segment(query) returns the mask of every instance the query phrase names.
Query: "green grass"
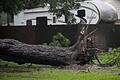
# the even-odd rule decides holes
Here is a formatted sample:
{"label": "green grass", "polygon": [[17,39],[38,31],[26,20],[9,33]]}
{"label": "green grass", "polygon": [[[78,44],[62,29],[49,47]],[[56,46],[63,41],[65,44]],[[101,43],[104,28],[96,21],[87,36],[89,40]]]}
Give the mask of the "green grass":
{"label": "green grass", "polygon": [[112,71],[104,71],[88,72],[87,73],[85,72],[75,71],[71,70],[67,70],[51,69],[43,69],[45,70],[38,71],[34,71],[27,73],[4,73],[0,74],[0,80],[120,80],[120,76],[118,76],[116,72],[112,73],[110,72]]}
{"label": "green grass", "polygon": [[28,68],[26,64],[24,65],[19,65],[15,63],[3,61],[0,60],[0,80],[120,80],[120,76],[116,75],[119,73],[120,73],[120,69],[102,69],[89,72],[74,70],[69,70],[61,69],[50,67],[49,66],[45,68],[45,66],[37,65],[33,65],[33,66]]}

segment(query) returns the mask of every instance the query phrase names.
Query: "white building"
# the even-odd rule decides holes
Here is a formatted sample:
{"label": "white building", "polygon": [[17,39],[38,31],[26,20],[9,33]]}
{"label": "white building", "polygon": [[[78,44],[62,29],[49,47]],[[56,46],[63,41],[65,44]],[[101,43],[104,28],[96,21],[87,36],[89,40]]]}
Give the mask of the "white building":
{"label": "white building", "polygon": [[57,19],[58,18],[54,15],[52,15],[54,14],[50,12],[48,7],[41,8],[40,6],[40,8],[28,9],[22,11],[18,14],[14,16],[14,25],[26,25],[26,21],[28,20],[32,20],[32,25],[36,25],[36,19],[37,17],[41,17],[46,16],[48,20],[48,25],[49,25],[53,24],[51,25],[59,24],[66,24],[64,20],[64,16],[61,17]]}
{"label": "white building", "polygon": [[[76,23],[78,23],[83,20],[88,24],[96,24],[100,22],[101,21],[106,21],[104,22],[111,21],[116,21],[118,19],[118,15],[116,9],[110,4],[109,4],[103,0],[89,0],[81,3],[81,7],[79,9],[75,10],[70,10],[71,14],[73,14],[76,19]],[[14,25],[26,25],[26,21],[28,20],[32,20],[32,25],[36,25],[36,19],[37,17],[41,17],[45,16],[47,17],[47,21],[48,25],[54,25],[58,24],[56,25],[66,24],[65,21],[65,16],[63,15],[62,17],[58,18],[54,15],[53,14],[53,13],[49,11],[49,7],[40,8],[42,7],[38,8],[30,9],[22,11],[18,14],[14,16]],[[80,20],[80,18],[82,15],[83,17]]]}

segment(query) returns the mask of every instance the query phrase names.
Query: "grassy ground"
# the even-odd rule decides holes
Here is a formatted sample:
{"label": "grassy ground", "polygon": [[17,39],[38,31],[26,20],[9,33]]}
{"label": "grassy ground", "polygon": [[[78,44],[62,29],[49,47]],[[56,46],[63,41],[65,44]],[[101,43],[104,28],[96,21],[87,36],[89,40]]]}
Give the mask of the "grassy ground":
{"label": "grassy ground", "polygon": [[109,71],[111,72],[105,71],[100,71],[85,73],[86,72],[71,71],[66,70],[50,69],[45,69],[47,70],[35,71],[31,72],[17,73],[19,72],[15,73],[17,72],[11,73],[4,73],[0,74],[0,80],[120,80],[120,76],[116,75],[118,74],[112,73],[115,71]]}
{"label": "grassy ground", "polygon": [[54,68],[49,66],[45,67],[47,66],[34,65],[31,67],[26,66],[28,65],[19,65],[11,62],[1,61],[0,59],[0,80],[120,80],[120,75],[117,75],[120,73],[120,69],[100,69],[89,72],[77,70],[70,70],[62,69]]}

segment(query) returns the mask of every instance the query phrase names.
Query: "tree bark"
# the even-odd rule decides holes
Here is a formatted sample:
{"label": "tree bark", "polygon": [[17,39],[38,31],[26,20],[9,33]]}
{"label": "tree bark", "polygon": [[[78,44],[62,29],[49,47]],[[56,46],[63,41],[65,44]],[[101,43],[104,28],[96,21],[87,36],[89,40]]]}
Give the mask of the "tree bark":
{"label": "tree bark", "polygon": [[59,65],[68,65],[73,63],[74,62],[73,55],[74,53],[75,55],[75,51],[72,51],[68,48],[52,47],[41,45],[29,45],[18,41],[13,39],[0,39],[0,59],[1,59],[9,61],[13,61],[20,64],[29,63],[39,64],[48,65],[58,66]]}
{"label": "tree bark", "polygon": [[7,13],[7,26],[10,26],[10,15],[11,14]]}
{"label": "tree bark", "polygon": [[0,59],[2,59],[7,61],[11,61],[15,62],[19,64],[30,63],[38,64],[49,65],[55,66],[64,65],[75,64],[79,64],[83,65],[84,64],[89,63],[89,62],[91,59],[91,57],[87,56],[84,55],[86,54],[81,54],[79,48],[78,48],[80,43],[80,39],[82,38],[79,38],[75,45],[71,47],[67,48],[59,47],[53,47],[42,45],[32,45],[23,43],[17,40],[11,39],[0,39]]}

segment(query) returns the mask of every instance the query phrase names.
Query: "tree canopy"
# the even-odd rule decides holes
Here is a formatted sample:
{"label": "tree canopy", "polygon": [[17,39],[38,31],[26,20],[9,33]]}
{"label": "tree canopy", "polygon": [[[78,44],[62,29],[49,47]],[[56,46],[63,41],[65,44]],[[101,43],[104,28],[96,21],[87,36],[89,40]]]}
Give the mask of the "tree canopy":
{"label": "tree canopy", "polygon": [[56,17],[61,17],[62,15],[66,15],[65,16],[67,19],[68,20],[67,23],[73,23],[75,20],[72,15],[73,14],[70,14],[69,10],[76,9],[77,9],[81,6],[80,5],[79,3],[75,3],[77,2],[84,1],[82,0],[48,0],[48,2],[50,5],[50,11],[51,11],[56,15],[58,16]]}
{"label": "tree canopy", "polygon": [[37,7],[42,5],[42,6],[46,4],[50,4],[50,11],[53,11],[55,13],[60,13],[56,15],[61,16],[61,14],[68,14],[67,10],[79,8],[77,7],[81,5],[77,4],[75,3],[79,1],[84,1],[82,0],[1,0],[0,3],[0,13],[2,11],[8,13],[16,13],[21,10],[24,9],[28,8],[26,9],[28,9]]}
{"label": "tree canopy", "polygon": [[66,19],[67,18],[69,17],[69,21],[67,21],[71,23],[75,21],[75,20],[70,13],[69,10],[74,9],[76,9],[80,7],[80,4],[79,4],[75,2],[83,1],[85,0],[1,0],[0,3],[0,12],[4,12],[10,14],[16,14],[20,11],[24,9],[28,9],[37,7],[41,6],[45,6],[49,4],[50,5],[49,8],[50,6],[50,11],[54,13],[57,17],[62,17],[60,16],[65,15]]}
{"label": "tree canopy", "polygon": [[17,13],[17,12],[23,8],[22,0],[1,0],[0,3],[0,12],[3,12],[13,14]]}

